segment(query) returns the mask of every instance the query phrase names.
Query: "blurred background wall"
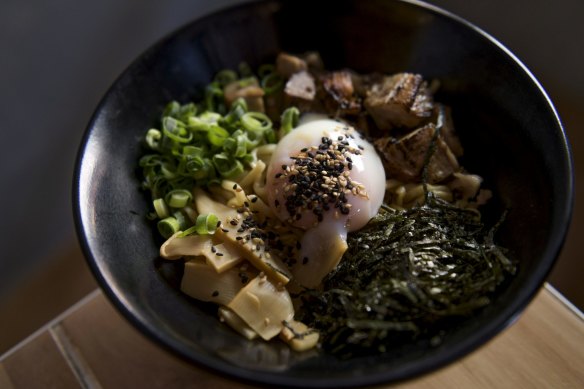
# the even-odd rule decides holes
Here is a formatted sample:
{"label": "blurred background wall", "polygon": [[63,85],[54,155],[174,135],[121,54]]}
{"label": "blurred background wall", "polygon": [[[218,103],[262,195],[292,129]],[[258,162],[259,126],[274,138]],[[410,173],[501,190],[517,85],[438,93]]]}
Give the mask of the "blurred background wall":
{"label": "blurred background wall", "polygon": [[[84,263],[77,244],[72,217],[71,187],[75,157],[84,129],[96,105],[109,86],[131,61],[153,43],[178,27],[200,16],[240,1],[220,0],[106,0],[94,1],[72,0],[1,0],[0,5],[0,183],[1,230],[0,239],[0,320],[4,335],[0,335],[0,352],[91,290],[95,284]],[[576,168],[576,193],[575,216],[565,249],[549,281],[575,303],[584,306],[584,292],[579,284],[584,267],[577,240],[584,230],[583,189],[581,177],[584,172],[584,136],[579,131],[584,115],[582,104],[584,100],[584,28],[580,18],[584,13],[584,2],[580,0],[432,0],[431,2],[469,20],[498,39],[519,57],[542,83],[557,107],[573,147]]]}

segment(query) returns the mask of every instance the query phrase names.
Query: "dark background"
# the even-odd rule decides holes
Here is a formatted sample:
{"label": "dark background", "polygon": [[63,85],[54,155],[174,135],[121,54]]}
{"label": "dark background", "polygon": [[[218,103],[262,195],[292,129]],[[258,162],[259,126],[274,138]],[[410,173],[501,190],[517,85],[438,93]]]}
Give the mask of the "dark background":
{"label": "dark background", "polygon": [[[84,266],[77,244],[72,217],[71,188],[76,152],[86,125],[97,103],[115,79],[131,61],[157,40],[195,18],[241,1],[219,0],[124,0],[81,1],[77,0],[1,0],[0,5],[0,189],[0,317],[35,310],[46,301],[75,301],[83,288],[66,288],[85,276],[90,290],[94,285]],[[430,2],[467,19],[495,37],[519,57],[540,81],[556,105],[572,145],[576,169],[576,196],[574,220],[563,252],[549,281],[577,305],[584,306],[584,292],[579,284],[584,268],[577,240],[584,228],[581,176],[584,172],[584,158],[579,155],[584,149],[584,136],[579,130],[584,118],[582,103],[584,99],[584,28],[581,18],[584,13],[584,2],[580,0],[435,0]],[[26,300],[23,286],[44,273],[51,274]],[[34,319],[41,322],[49,320],[53,309]],[[47,293],[50,298],[34,299],[37,293]],[[57,269],[55,263],[64,263],[63,257],[71,262]],[[26,335],[21,324],[19,333]]]}

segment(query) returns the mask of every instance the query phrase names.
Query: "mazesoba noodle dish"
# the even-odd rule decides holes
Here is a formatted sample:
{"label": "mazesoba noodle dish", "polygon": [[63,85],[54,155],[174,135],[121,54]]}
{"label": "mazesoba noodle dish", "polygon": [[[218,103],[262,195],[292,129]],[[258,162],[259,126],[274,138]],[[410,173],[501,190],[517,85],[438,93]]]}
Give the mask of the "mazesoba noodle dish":
{"label": "mazesoba noodle dish", "polygon": [[248,339],[281,340],[298,352],[316,348],[344,357],[368,352],[388,352],[395,343],[424,338],[432,345],[439,345],[443,331],[454,319],[467,316],[489,303],[494,291],[516,267],[492,238],[501,221],[487,227],[481,220],[480,208],[493,194],[482,186],[482,178],[465,170],[458,162],[464,151],[452,122],[450,108],[433,99],[440,83],[412,73],[384,74],[325,69],[318,53],[311,52],[301,55],[279,54],[273,63],[252,69],[244,63],[236,70],[221,70],[205,88],[204,97],[195,102],[170,102],[162,114],[159,128],[148,130],[145,137],[147,151],[140,161],[145,187],[153,199],[152,216],[164,241],[159,250],[162,259],[184,263],[181,292],[199,301],[216,304],[219,320]]}

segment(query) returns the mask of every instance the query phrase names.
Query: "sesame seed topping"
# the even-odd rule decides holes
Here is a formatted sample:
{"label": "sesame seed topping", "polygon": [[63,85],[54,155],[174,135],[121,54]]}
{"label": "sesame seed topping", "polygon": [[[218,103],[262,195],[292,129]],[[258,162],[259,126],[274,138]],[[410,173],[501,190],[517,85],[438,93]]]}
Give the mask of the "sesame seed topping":
{"label": "sesame seed topping", "polygon": [[[350,171],[353,167],[353,161],[352,156],[362,154],[357,148],[351,146],[347,140],[352,135],[348,134],[344,136],[339,136],[334,140],[325,136],[321,137],[321,144],[301,149],[297,155],[290,156],[293,162],[289,165],[282,165],[282,169],[287,173],[277,173],[275,179],[285,179],[286,183],[282,186],[284,205],[289,215],[289,222],[300,220],[304,211],[311,210],[319,221],[323,221],[323,210],[328,210],[333,206],[338,209],[341,204],[347,203],[346,194],[350,194],[367,198],[367,194],[363,185],[350,179]],[[347,215],[350,207],[340,207],[340,212]],[[275,207],[280,206],[280,200],[274,200]],[[357,190],[350,190],[357,187]]]}

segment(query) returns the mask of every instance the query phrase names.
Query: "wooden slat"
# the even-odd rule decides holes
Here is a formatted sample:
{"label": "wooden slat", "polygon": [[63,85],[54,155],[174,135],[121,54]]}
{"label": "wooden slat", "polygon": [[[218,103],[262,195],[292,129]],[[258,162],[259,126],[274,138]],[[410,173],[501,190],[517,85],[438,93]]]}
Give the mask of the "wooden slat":
{"label": "wooden slat", "polygon": [[547,290],[542,290],[517,323],[483,347],[461,361],[433,374],[396,387],[400,389],[440,388],[584,388],[584,322]]}
{"label": "wooden slat", "polygon": [[3,365],[3,364],[0,363],[0,388],[9,389],[14,389],[14,387]]}
{"label": "wooden slat", "polygon": [[2,360],[2,365],[7,377],[15,389],[26,388],[60,388],[64,389],[73,388],[80,388],[79,384],[65,359],[47,330],[30,341],[6,358]]}
{"label": "wooden slat", "polygon": [[84,359],[81,363],[89,366],[91,373],[104,388],[156,388],[193,387],[221,389],[238,389],[251,388],[210,374],[179,359],[161,349],[139,333],[123,318],[118,314],[102,294],[99,294],[81,309],[63,320],[61,325]]}

